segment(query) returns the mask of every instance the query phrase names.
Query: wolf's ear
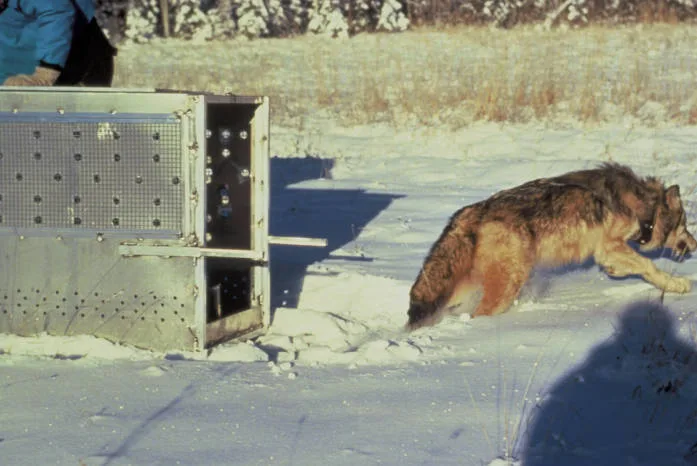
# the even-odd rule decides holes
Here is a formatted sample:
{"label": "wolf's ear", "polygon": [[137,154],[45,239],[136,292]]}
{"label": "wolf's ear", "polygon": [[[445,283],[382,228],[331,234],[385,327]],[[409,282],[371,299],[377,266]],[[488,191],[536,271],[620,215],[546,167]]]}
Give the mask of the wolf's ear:
{"label": "wolf's ear", "polygon": [[665,194],[666,203],[670,209],[680,209],[681,205],[682,205],[680,195],[680,190],[678,185],[673,185],[666,189]]}

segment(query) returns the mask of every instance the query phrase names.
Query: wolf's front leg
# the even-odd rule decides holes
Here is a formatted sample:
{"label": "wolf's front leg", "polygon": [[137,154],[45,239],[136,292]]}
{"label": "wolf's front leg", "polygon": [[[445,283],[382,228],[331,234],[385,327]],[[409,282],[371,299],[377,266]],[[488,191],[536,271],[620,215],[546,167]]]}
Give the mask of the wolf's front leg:
{"label": "wolf's front leg", "polygon": [[652,284],[658,288],[667,292],[680,293],[686,293],[690,291],[691,287],[691,281],[684,277],[673,276],[665,272],[658,269],[652,261],[640,255],[624,242],[613,242],[605,245],[600,251],[596,252],[595,257],[596,261],[605,269],[608,274],[614,277],[622,277],[630,275],[640,275],[648,282]]}

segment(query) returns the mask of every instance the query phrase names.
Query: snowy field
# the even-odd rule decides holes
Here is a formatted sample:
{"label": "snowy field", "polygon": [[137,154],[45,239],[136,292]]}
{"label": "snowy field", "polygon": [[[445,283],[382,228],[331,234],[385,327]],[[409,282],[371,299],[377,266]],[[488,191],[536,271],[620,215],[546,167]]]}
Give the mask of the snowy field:
{"label": "snowy field", "polygon": [[[302,130],[272,127],[272,234],[328,238],[328,249],[274,248],[272,262],[274,316],[269,333],[254,343],[224,344],[208,354],[154,354],[87,337],[0,338],[0,465],[139,465],[507,465],[516,461],[524,465],[697,465],[697,386],[695,363],[697,293],[665,297],[638,278],[610,279],[592,264],[537,272],[509,313],[491,318],[448,318],[437,326],[405,334],[408,292],[427,251],[455,209],[527,180],[589,167],[610,160],[631,165],[637,172],[680,184],[693,233],[697,216],[697,127],[650,125],[633,120],[597,126],[476,124],[456,132],[433,129],[402,131],[378,124],[347,129],[318,118]],[[681,263],[657,257],[660,268],[697,279],[697,260],[690,258]]]}
{"label": "snowy field", "polygon": [[347,126],[367,123],[391,123],[398,128],[427,126],[460,129],[478,120],[528,122],[536,120],[557,121],[571,116],[580,121],[620,123],[625,115],[680,124],[697,124],[697,95],[694,84],[697,74],[697,29],[692,25],[642,25],[603,27],[594,26],[568,31],[561,28],[545,32],[531,26],[495,31],[482,27],[418,29],[400,34],[361,34],[348,40],[329,40],[323,37],[303,35],[287,39],[236,40],[198,43],[174,40],[158,40],[145,44],[126,44],[119,48],[114,86],[127,87],[153,87],[169,89],[195,89],[271,96],[273,122],[289,127],[309,129],[307,117],[321,112]]}

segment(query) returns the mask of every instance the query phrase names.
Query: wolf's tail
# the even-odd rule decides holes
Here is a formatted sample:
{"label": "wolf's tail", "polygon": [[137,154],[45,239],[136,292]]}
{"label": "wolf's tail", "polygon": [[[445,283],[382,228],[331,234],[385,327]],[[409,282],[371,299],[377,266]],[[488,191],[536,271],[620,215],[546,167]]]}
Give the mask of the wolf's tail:
{"label": "wolf's tail", "polygon": [[477,238],[476,234],[478,211],[477,206],[469,206],[455,213],[437,241],[432,247],[415,282],[410,291],[410,307],[408,311],[408,320],[407,327],[410,331],[423,326],[435,324],[440,318],[440,312],[450,299],[455,291],[458,285],[469,277],[473,264]]}

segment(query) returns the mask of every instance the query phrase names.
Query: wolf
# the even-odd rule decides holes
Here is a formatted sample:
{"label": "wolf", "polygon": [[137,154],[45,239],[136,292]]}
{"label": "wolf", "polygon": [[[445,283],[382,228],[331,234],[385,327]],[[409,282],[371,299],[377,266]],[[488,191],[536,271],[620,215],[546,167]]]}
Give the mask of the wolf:
{"label": "wolf", "polygon": [[629,167],[607,162],[597,168],[571,172],[557,177],[537,179],[498,193],[487,199],[465,207],[454,213],[440,236],[431,248],[411,289],[407,329],[412,330],[423,326],[435,324],[472,294],[481,295],[472,316],[489,316],[504,312],[514,301],[536,265],[557,266],[583,262],[591,258],[612,277],[638,275],[665,292],[686,293],[692,288],[690,279],[671,275],[658,269],[652,261],[637,252],[630,243],[638,244],[640,252],[668,247],[680,261],[687,253],[697,250],[697,241],[687,229],[686,216],[677,184],[666,188],[663,182],[653,177],[640,178]]}

